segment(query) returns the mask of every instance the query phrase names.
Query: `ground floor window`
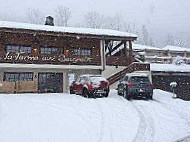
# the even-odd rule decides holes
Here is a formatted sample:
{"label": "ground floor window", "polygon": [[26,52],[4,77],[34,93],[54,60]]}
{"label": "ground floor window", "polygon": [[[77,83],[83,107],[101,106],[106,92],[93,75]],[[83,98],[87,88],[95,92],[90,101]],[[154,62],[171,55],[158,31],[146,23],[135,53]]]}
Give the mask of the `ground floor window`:
{"label": "ground floor window", "polygon": [[39,92],[51,92],[58,93],[63,92],[63,73],[39,73],[38,76],[38,88]]}
{"label": "ground floor window", "polygon": [[11,82],[20,81],[33,81],[33,73],[31,72],[22,72],[24,73],[16,72],[4,72],[4,79],[2,80]]}

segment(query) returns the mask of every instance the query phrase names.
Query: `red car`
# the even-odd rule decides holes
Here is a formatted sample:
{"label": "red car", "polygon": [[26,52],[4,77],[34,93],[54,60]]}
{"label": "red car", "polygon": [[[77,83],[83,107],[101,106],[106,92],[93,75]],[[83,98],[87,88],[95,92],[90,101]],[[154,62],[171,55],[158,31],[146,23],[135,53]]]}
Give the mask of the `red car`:
{"label": "red car", "polygon": [[90,98],[91,97],[95,98],[98,97],[108,97],[109,91],[109,82],[104,78],[100,75],[81,75],[75,83],[74,81],[70,87],[70,93],[73,94],[78,94],[83,96],[86,97]]}

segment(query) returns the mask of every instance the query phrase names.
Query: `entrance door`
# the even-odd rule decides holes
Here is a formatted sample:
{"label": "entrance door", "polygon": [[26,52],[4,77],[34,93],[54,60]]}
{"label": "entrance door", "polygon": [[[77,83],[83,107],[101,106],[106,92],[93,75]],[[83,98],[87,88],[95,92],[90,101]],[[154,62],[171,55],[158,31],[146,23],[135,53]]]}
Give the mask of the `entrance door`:
{"label": "entrance door", "polygon": [[44,92],[59,93],[63,92],[63,74],[61,73],[39,73],[38,76],[38,86],[39,92]]}

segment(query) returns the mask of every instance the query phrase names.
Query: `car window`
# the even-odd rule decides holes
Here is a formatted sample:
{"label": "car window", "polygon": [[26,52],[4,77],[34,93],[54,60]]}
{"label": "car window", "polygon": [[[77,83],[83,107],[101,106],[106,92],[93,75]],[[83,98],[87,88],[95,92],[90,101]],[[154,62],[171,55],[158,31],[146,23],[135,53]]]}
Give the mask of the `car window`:
{"label": "car window", "polygon": [[130,82],[134,83],[143,82],[148,82],[149,84],[150,81],[148,77],[138,76],[133,76],[130,78]]}
{"label": "car window", "polygon": [[128,76],[124,76],[123,80],[126,81],[128,81]]}
{"label": "car window", "polygon": [[78,82],[83,83],[86,81],[86,77],[80,77],[80,81]]}

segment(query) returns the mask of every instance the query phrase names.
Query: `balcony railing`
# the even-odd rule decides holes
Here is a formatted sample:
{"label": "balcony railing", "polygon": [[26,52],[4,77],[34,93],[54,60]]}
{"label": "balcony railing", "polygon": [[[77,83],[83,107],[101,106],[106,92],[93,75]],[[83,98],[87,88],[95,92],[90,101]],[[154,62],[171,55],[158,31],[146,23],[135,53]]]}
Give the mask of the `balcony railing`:
{"label": "balcony railing", "polygon": [[122,56],[107,56],[106,59],[106,65],[115,66],[127,66],[131,64],[133,60],[133,58],[126,57]]}

